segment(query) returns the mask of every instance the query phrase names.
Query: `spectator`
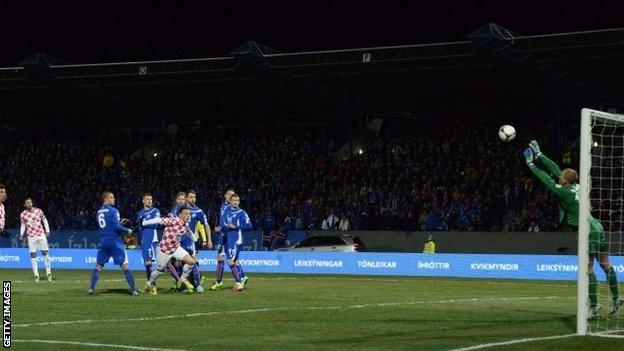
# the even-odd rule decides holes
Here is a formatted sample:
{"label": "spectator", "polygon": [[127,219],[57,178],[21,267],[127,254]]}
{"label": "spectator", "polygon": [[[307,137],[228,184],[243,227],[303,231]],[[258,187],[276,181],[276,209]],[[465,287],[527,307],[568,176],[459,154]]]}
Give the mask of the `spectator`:
{"label": "spectator", "polygon": [[434,254],[436,249],[436,245],[432,235],[430,234],[429,234],[423,248],[423,253],[428,254]]}
{"label": "spectator", "polygon": [[343,216],[340,221],[339,230],[343,231],[347,231],[350,230],[349,224],[350,226],[349,219],[347,216]]}
{"label": "spectator", "polygon": [[[94,212],[97,208],[97,194],[106,189],[114,190],[121,213],[129,216],[140,207],[139,193],[153,191],[156,204],[166,208],[177,191],[191,187],[204,187],[200,206],[215,213],[220,203],[222,189],[233,183],[242,197],[243,204],[259,228],[274,229],[280,224],[297,229],[337,229],[341,223],[338,214],[343,214],[351,229],[374,230],[386,229],[399,230],[527,230],[532,222],[542,231],[559,229],[557,208],[553,206],[552,196],[539,184],[533,182],[518,158],[520,143],[506,144],[487,137],[492,122],[418,121],[395,121],[385,124],[379,139],[367,147],[364,154],[338,162],[330,153],[331,146],[346,142],[344,126],[273,127],[269,130],[257,127],[214,129],[210,138],[197,138],[194,132],[206,136],[206,131],[180,133],[176,141],[150,160],[131,160],[130,156],[142,146],[133,138],[88,135],[61,139],[49,138],[15,138],[0,148],[0,160],[12,167],[0,167],[0,180],[16,194],[33,195],[47,214],[54,229],[96,229]],[[19,208],[18,195],[8,199],[7,207]],[[227,172],[217,171],[214,165],[228,165]],[[36,167],[42,165],[64,164],[72,167]]]}
{"label": "spectator", "polygon": [[328,228],[326,229],[332,230],[336,230],[338,227],[340,219],[331,211],[328,215],[324,222],[326,222]]}

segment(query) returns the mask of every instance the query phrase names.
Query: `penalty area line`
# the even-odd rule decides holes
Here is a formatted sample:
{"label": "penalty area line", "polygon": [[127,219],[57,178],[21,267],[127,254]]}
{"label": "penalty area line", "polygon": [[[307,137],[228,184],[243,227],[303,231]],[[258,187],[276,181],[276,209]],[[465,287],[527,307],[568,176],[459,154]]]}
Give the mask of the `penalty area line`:
{"label": "penalty area line", "polygon": [[423,300],[399,302],[387,302],[368,304],[329,306],[275,307],[269,307],[240,310],[233,310],[202,312],[188,314],[130,318],[112,319],[92,319],[61,321],[28,323],[22,324],[14,324],[13,328],[36,326],[59,325],[78,324],[101,323],[113,323],[136,322],[164,320],[193,317],[217,315],[227,315],[248,314],[268,312],[290,311],[297,310],[324,310],[347,309],[375,308],[382,307],[398,307],[414,305],[429,304],[466,303],[493,302],[540,300],[566,299],[566,297],[553,296],[539,297],[532,296],[530,297],[516,297],[509,298],[505,297],[452,299],[438,300]]}
{"label": "penalty area line", "polygon": [[561,335],[556,335],[544,337],[526,338],[521,339],[517,339],[501,342],[481,344],[468,347],[453,349],[448,351],[468,351],[485,349],[493,347],[511,345],[530,342],[560,339],[568,338],[577,336],[577,334],[565,334]]}
{"label": "penalty area line", "polygon": [[[384,278],[364,277],[350,276],[346,275],[343,277],[321,276],[314,276],[296,277],[292,276],[272,277],[254,277],[254,281],[291,280],[326,280],[330,281],[334,280],[351,281],[349,280],[364,281],[387,282],[412,282],[420,284],[423,283],[437,283],[442,282],[446,284],[464,284],[468,285],[472,284],[485,285],[514,286],[527,286],[550,287],[556,287],[565,288],[576,287],[576,285],[558,284],[551,284],[540,282],[530,281],[532,280],[512,282],[506,281],[503,282],[466,279],[455,277],[440,277],[444,279],[435,280],[425,276],[402,276],[398,278]],[[89,283],[91,280],[54,280],[50,283]],[[125,282],[125,279],[102,279],[98,282]],[[42,284],[32,280],[15,280],[14,283],[25,283]],[[258,273],[262,275],[267,273]],[[45,285],[50,282],[44,282]]]}
{"label": "penalty area line", "polygon": [[180,349],[169,349],[149,347],[132,346],[128,345],[108,344],[85,342],[64,341],[56,340],[24,340],[16,339],[11,342],[20,343],[35,343],[52,344],[71,345],[90,346],[94,347],[113,348],[131,350],[142,350],[165,351],[187,351]]}

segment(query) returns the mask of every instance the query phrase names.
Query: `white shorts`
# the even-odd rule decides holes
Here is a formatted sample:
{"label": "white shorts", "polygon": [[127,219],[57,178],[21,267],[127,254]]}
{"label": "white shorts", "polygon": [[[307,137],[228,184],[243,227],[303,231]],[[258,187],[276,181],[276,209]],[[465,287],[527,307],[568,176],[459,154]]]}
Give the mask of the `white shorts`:
{"label": "white shorts", "polygon": [[156,269],[160,270],[164,270],[166,266],[171,259],[171,258],[175,258],[179,260],[182,260],[185,256],[189,255],[189,254],[186,250],[179,246],[172,254],[167,254],[163,252],[160,250],[158,250],[157,255],[157,267]]}
{"label": "white shorts", "polygon": [[28,236],[28,243],[29,251],[30,253],[34,253],[38,250],[44,251],[48,251],[49,249],[48,243],[47,239],[45,235],[41,235],[41,236],[32,237]]}

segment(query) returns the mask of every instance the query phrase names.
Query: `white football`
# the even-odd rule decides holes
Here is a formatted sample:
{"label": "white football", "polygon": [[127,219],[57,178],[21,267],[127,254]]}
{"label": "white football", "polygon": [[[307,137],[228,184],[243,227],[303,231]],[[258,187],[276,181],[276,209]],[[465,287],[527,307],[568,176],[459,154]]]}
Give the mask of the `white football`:
{"label": "white football", "polygon": [[504,125],[499,128],[498,133],[500,139],[504,142],[508,142],[512,141],[515,137],[516,135],[516,131],[514,127],[510,125]]}

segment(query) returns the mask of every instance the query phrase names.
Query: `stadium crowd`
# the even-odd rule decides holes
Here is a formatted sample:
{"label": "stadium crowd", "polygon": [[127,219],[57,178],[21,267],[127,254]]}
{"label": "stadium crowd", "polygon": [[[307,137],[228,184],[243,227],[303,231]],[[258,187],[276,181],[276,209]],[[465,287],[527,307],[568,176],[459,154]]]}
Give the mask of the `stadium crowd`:
{"label": "stadium crowd", "polygon": [[[94,213],[98,207],[100,192],[107,189],[114,191],[121,214],[131,219],[139,208],[141,194],[146,191],[153,192],[158,207],[167,214],[176,191],[193,188],[198,191],[198,204],[205,209],[214,224],[214,215],[221,199],[221,190],[234,184],[257,229],[298,229],[375,230],[550,231],[559,229],[558,209],[542,185],[537,183],[519,160],[522,140],[507,144],[500,142],[489,122],[411,122],[387,124],[375,142],[362,148],[364,152],[339,161],[335,151],[346,142],[345,131],[339,127],[277,126],[272,128],[232,127],[206,133],[196,132],[182,133],[164,150],[148,160],[136,160],[129,157],[142,145],[131,137],[93,137],[86,139],[27,139],[5,144],[0,150],[0,158],[7,166],[0,167],[0,183],[6,183],[9,194],[8,209],[13,212],[13,225],[21,208],[21,198],[29,194],[47,214],[53,229],[95,229]],[[540,137],[544,145],[556,145],[553,130],[539,129],[531,135]],[[560,155],[551,153],[554,159],[561,161]]]}

